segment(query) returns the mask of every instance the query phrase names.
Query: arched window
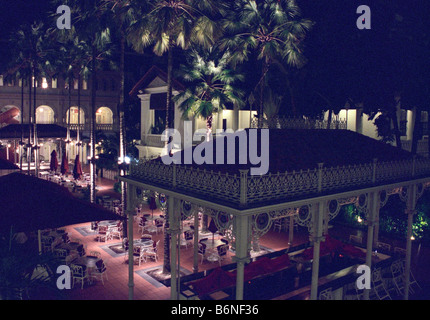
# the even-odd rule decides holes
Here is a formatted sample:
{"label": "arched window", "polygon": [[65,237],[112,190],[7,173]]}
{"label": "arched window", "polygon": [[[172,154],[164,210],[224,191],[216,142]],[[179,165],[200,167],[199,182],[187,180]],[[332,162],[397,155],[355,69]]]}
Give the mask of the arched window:
{"label": "arched window", "polygon": [[96,124],[97,130],[99,130],[108,131],[113,130],[113,113],[110,108],[106,107],[101,107],[97,110],[96,115]]}
{"label": "arched window", "polygon": [[96,112],[96,124],[113,124],[113,113],[110,108],[106,107],[100,107]]}
{"label": "arched window", "polygon": [[55,122],[54,115],[54,110],[50,107],[46,105],[40,105],[36,110],[36,123],[43,124],[51,124]]}
{"label": "arched window", "polygon": [[77,126],[78,122],[82,125],[85,124],[85,112],[82,107],[81,109],[80,107],[80,114],[79,112],[79,108],[76,106],[72,106],[66,113],[66,123],[68,123],[69,119],[69,111],[71,111],[70,116],[70,124],[76,124]]}

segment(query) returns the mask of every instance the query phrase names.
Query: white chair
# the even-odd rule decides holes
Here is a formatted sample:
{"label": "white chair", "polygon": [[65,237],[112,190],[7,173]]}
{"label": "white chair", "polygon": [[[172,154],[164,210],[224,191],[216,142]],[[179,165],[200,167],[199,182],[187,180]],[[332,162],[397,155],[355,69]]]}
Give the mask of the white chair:
{"label": "white chair", "polygon": [[98,234],[98,238],[99,242],[101,241],[105,241],[105,242],[111,239],[111,233],[108,227],[109,226],[99,226]]}
{"label": "white chair", "polygon": [[69,250],[61,248],[55,248],[53,254],[54,252],[54,256],[55,256],[61,261],[65,262],[66,260],[66,258],[69,254]]}
{"label": "white chair", "polygon": [[188,245],[193,245],[194,232],[192,230],[188,230],[184,232],[184,234],[185,246],[188,247]]}
{"label": "white chair", "polygon": [[147,258],[153,259],[156,263],[158,260],[158,255],[160,243],[160,240],[158,240],[155,247],[151,247],[145,248],[144,253],[143,251],[144,258],[145,256],[145,262]]}
{"label": "white chair", "polygon": [[384,252],[390,252],[391,250],[391,245],[383,242],[379,242],[378,240],[377,244],[377,248]]}
{"label": "white chair", "polygon": [[399,256],[404,257],[406,256],[406,250],[400,247],[394,247],[394,253]]}
{"label": "white chair", "polygon": [[111,228],[109,232],[110,232],[110,236],[112,239],[117,238],[121,240],[122,238],[122,228],[120,227],[114,227],[112,228]]}
{"label": "white chair", "polygon": [[282,231],[283,227],[284,229],[285,222],[284,218],[279,218],[281,219],[276,219],[274,222],[274,231],[278,230],[278,232]]}
{"label": "white chair", "polygon": [[399,295],[403,295],[404,294],[405,284],[405,276],[402,265],[402,261],[400,260],[396,260],[391,264],[390,269],[391,270],[392,280]]}
{"label": "white chair", "polygon": [[83,289],[84,284],[85,280],[89,280],[90,279],[89,276],[86,266],[72,264],[71,267],[73,278],[73,283],[72,285],[74,288],[75,280],[81,282],[81,289]]}
{"label": "white chair", "polygon": [[155,222],[156,229],[156,233],[157,235],[160,230],[162,234],[163,231],[164,221],[161,219],[156,219]]}
{"label": "white chair", "polygon": [[217,247],[217,260],[218,260],[220,267],[222,262],[224,260],[227,255],[227,254],[229,247],[227,244],[224,244]]}
{"label": "white chair", "polygon": [[89,251],[89,255],[88,253],[89,256],[93,256],[98,258],[101,259],[101,253],[98,251],[96,251],[92,250],[94,251]]}
{"label": "white chair", "polygon": [[141,239],[142,240],[147,239],[148,240],[152,240],[152,235],[148,234],[142,234]]}
{"label": "white chair", "polygon": [[383,300],[387,299],[392,300],[391,296],[387,290],[383,281],[381,272],[381,268],[376,268],[372,273],[372,292],[379,300]]}
{"label": "white chair", "polygon": [[134,260],[136,257],[139,265],[140,266],[142,261],[145,262],[146,262],[146,259],[144,255],[145,251],[144,249],[138,246],[134,246],[133,248],[133,252]]}
{"label": "white chair", "polygon": [[198,255],[201,256],[201,264],[203,264],[203,261],[206,255],[206,245],[202,243],[199,243],[198,246]]}
{"label": "white chair", "polygon": [[350,242],[357,244],[362,244],[362,240],[363,241],[361,236],[352,235],[351,234],[349,238]]}
{"label": "white chair", "polygon": [[333,300],[332,289],[331,287],[321,291],[319,295],[319,300]]}
{"label": "white chair", "polygon": [[[410,270],[409,279],[409,290],[412,295],[415,291],[413,288],[414,284],[416,286],[418,290],[419,290],[423,289],[421,287],[416,280],[412,272],[412,270]],[[406,274],[406,270],[405,266],[406,262],[405,260],[402,260],[402,269],[404,274]]]}
{"label": "white chair", "polygon": [[96,262],[96,266],[95,270],[92,271],[90,277],[92,278],[99,279],[101,280],[103,285],[104,285],[104,281],[103,279],[105,276],[107,281],[108,280],[107,273],[107,263],[100,259]]}

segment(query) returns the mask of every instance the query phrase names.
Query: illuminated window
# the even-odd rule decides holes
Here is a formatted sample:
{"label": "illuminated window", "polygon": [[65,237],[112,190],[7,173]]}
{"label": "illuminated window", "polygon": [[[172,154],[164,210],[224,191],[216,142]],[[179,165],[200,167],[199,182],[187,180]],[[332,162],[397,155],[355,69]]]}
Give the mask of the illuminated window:
{"label": "illuminated window", "polygon": [[54,112],[52,108],[46,105],[41,105],[43,106],[39,106],[36,110],[36,123],[43,124],[50,124],[54,123]]}

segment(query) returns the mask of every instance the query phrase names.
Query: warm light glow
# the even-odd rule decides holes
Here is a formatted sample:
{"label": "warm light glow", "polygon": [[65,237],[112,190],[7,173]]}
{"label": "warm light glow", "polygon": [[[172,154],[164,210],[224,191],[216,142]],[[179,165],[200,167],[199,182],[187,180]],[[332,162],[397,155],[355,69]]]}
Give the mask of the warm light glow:
{"label": "warm light glow", "polygon": [[42,83],[42,88],[44,89],[48,88],[48,84],[46,78],[43,78]]}
{"label": "warm light glow", "polygon": [[413,236],[411,236],[411,240],[415,240],[415,237]]}
{"label": "warm light glow", "polygon": [[357,218],[357,221],[360,223],[362,223],[363,220],[362,219],[359,215]]}

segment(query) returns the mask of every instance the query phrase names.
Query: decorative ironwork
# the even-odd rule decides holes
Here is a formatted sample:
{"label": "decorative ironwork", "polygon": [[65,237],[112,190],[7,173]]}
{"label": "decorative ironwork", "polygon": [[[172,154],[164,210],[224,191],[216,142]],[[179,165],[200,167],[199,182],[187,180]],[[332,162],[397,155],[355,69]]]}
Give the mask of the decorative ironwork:
{"label": "decorative ironwork", "polygon": [[205,197],[223,200],[236,204],[253,204],[277,200],[283,200],[300,196],[309,196],[317,194],[322,191],[327,192],[334,192],[347,189],[362,188],[369,186],[382,185],[395,182],[406,181],[411,179],[430,175],[430,159],[421,159],[383,162],[375,162],[350,166],[313,168],[313,170],[271,173],[259,176],[246,174],[232,174],[203,170],[182,165],[165,165],[159,161],[146,161],[132,162],[130,176],[148,183],[169,187],[173,186],[179,191],[188,192]]}
{"label": "decorative ironwork", "polygon": [[301,207],[300,207],[298,211],[298,215],[296,216],[296,220],[299,225],[304,226],[309,228],[311,223],[312,217],[311,209],[311,205],[306,205]]}

